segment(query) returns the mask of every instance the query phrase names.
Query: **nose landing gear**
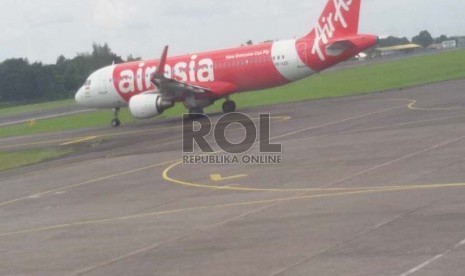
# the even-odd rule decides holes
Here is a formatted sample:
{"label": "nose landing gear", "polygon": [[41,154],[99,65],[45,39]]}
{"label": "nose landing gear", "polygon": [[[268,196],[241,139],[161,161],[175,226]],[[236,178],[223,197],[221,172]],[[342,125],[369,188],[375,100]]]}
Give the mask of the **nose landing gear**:
{"label": "nose landing gear", "polygon": [[199,118],[202,115],[200,114],[204,114],[204,112],[202,108],[200,108],[196,107],[198,108],[193,108],[189,109],[189,117],[191,120]]}
{"label": "nose landing gear", "polygon": [[113,108],[112,111],[113,109],[114,118],[111,122],[111,126],[117,128],[115,127],[119,127],[121,124],[121,123],[118,117],[118,114],[120,110],[120,108]]}

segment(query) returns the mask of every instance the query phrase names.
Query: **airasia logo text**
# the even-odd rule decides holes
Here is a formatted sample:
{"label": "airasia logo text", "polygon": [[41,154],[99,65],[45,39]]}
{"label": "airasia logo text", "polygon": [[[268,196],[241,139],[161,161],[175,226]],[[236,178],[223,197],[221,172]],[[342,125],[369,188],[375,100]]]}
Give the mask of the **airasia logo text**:
{"label": "airasia logo text", "polygon": [[[140,62],[142,63],[125,65],[115,67],[113,74],[113,79],[114,85],[117,90],[122,96],[154,89],[152,82],[152,78],[157,70],[157,65],[152,62]],[[165,77],[182,82],[188,82],[192,83],[201,82],[213,82],[215,79],[213,67],[214,65],[213,60],[209,58],[197,59],[199,57],[193,54],[187,62],[181,61],[174,64],[167,63],[165,66]]]}
{"label": "airasia logo text", "polygon": [[339,23],[345,30],[348,26],[346,20],[343,14],[343,11],[348,12],[353,1],[354,0],[333,0],[335,10],[333,15],[332,11],[328,16],[321,19],[322,22],[317,22],[315,29],[315,38],[312,50],[312,54],[317,54],[321,61],[325,61],[326,58],[320,45],[321,41],[325,46],[329,43],[329,39],[333,37],[335,30],[336,32],[335,22],[339,22]]}

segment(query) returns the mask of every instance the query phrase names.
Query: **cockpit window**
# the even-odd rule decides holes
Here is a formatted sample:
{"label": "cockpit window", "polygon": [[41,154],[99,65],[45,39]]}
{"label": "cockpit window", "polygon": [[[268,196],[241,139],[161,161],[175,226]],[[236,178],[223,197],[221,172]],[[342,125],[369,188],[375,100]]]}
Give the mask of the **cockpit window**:
{"label": "cockpit window", "polygon": [[90,79],[86,81],[85,86],[90,86],[91,84],[91,80]]}

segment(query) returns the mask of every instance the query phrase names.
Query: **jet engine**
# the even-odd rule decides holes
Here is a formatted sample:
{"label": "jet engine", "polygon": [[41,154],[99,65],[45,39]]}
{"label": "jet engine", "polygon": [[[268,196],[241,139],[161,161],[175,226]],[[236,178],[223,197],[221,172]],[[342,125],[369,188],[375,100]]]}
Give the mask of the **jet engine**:
{"label": "jet engine", "polygon": [[129,109],[134,118],[139,119],[148,119],[156,116],[162,114],[165,110],[170,108],[174,106],[174,102],[170,99],[166,99],[166,98],[159,94],[140,94],[132,97],[129,102]]}

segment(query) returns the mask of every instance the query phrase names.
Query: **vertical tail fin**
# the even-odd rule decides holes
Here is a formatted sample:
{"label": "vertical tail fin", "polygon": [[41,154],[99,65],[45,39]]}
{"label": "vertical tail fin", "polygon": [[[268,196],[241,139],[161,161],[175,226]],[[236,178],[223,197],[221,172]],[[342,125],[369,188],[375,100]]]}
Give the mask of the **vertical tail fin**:
{"label": "vertical tail fin", "polygon": [[377,43],[378,37],[374,35],[368,35],[358,34],[359,20],[361,4],[361,0],[329,0],[323,12],[314,28],[309,34],[302,38],[297,40],[296,45],[299,57],[310,68],[316,71],[320,71],[356,55],[366,49],[373,46]]}
{"label": "vertical tail fin", "polygon": [[306,37],[312,37],[324,35],[328,38],[353,34],[358,34],[358,29],[360,12],[361,0],[329,0],[315,27]]}

